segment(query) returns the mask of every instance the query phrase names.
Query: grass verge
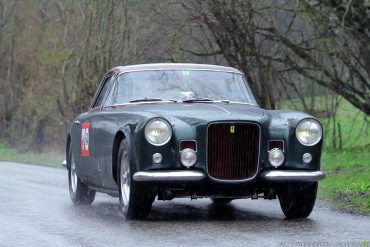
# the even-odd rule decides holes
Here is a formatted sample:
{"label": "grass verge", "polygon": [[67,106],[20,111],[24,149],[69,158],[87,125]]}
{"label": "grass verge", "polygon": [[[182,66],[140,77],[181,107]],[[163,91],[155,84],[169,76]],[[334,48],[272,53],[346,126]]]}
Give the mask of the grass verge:
{"label": "grass verge", "polygon": [[65,159],[63,154],[57,153],[42,153],[24,152],[14,149],[9,148],[2,144],[0,144],[0,160],[4,161],[17,162],[32,164],[56,167],[61,167],[61,162],[64,158]]}
{"label": "grass verge", "polygon": [[333,202],[340,209],[346,212],[365,214],[370,214],[370,153],[366,147],[359,147],[355,148],[342,150],[325,150],[322,157],[322,169],[326,174],[326,178],[319,183],[319,198]]}

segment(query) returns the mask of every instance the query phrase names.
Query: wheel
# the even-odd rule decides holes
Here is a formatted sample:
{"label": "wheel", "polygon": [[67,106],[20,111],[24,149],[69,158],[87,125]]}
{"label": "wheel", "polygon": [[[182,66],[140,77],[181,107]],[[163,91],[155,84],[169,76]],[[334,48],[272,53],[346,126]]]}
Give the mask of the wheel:
{"label": "wheel", "polygon": [[284,185],[280,188],[277,194],[279,199],[281,208],[286,217],[291,219],[298,218],[305,218],[309,216],[313,209],[315,204],[317,192],[318,182],[312,183],[292,183]]}
{"label": "wheel", "polygon": [[209,198],[211,199],[214,204],[226,204],[230,203],[233,199],[234,198],[226,198],[214,197]]}
{"label": "wheel", "polygon": [[81,180],[77,175],[76,166],[72,151],[72,150],[71,146],[69,149],[68,156],[68,161],[67,165],[68,169],[68,173],[69,189],[70,197],[72,201],[75,205],[89,205],[94,201],[95,197],[95,191],[88,188]]}
{"label": "wheel", "polygon": [[151,209],[152,204],[154,200],[154,194],[149,187],[138,183],[133,180],[132,177],[135,171],[135,168],[132,161],[130,150],[130,146],[128,140],[124,139],[120,145],[118,156],[118,163],[117,167],[119,194],[120,207],[126,219],[130,220],[135,219],[143,219],[147,217]]}

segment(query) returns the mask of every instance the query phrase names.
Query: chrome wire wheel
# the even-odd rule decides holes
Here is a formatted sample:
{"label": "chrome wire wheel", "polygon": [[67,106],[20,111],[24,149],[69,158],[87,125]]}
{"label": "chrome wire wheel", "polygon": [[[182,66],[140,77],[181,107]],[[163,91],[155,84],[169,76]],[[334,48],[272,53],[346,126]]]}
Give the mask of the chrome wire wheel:
{"label": "chrome wire wheel", "polygon": [[121,162],[120,176],[121,196],[123,203],[126,206],[128,206],[130,199],[130,179],[131,181],[130,172],[130,167],[127,151],[124,151],[122,155]]}
{"label": "chrome wire wheel", "polygon": [[71,179],[71,187],[73,194],[76,194],[77,190],[77,185],[78,179],[76,171],[76,165],[72,154],[71,161],[71,169],[70,173]]}
{"label": "chrome wire wheel", "polygon": [[120,146],[118,151],[117,170],[117,183],[119,191],[119,198],[120,208],[125,218],[129,220],[140,219],[146,218],[150,212],[151,206],[154,200],[153,192],[148,185],[143,184],[135,182],[132,178],[132,176],[135,172],[136,167],[131,155],[130,140],[128,136],[125,139],[121,141]]}
{"label": "chrome wire wheel", "polygon": [[78,175],[77,172],[77,165],[72,152],[72,148],[70,147],[69,146],[68,158],[67,156],[68,172],[68,181],[70,197],[74,205],[89,205],[94,201],[95,195],[95,190],[91,189],[86,185],[84,183]]}

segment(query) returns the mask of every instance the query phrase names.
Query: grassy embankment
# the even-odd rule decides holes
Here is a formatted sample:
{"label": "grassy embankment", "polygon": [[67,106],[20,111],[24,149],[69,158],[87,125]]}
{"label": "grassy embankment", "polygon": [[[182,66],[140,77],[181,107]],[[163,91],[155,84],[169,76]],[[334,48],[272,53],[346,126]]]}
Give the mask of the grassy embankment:
{"label": "grassy embankment", "polygon": [[64,159],[63,154],[51,153],[39,153],[27,152],[23,152],[19,150],[9,148],[1,144],[0,145],[0,160],[5,161],[17,162],[33,164],[57,167],[61,167],[61,161]]}
{"label": "grassy embankment", "polygon": [[[325,131],[325,143],[322,158],[322,169],[327,175],[326,179],[320,182],[319,195],[321,199],[329,200],[337,205],[337,207],[348,212],[358,212],[368,214],[370,213],[370,125],[370,119],[356,109],[343,99],[337,115],[337,122],[340,123],[343,140],[343,149],[334,149],[332,143],[332,127],[329,123],[328,118],[321,118]],[[14,161],[27,163],[44,165],[60,167],[60,161],[65,158],[60,154],[45,154],[25,153],[0,145],[0,160]],[[287,108],[294,108],[290,102],[286,102],[283,106]],[[299,108],[299,104],[295,102],[295,106]]]}
{"label": "grassy embankment", "polygon": [[[342,99],[337,114],[337,123],[339,123],[342,134],[342,139],[343,145],[342,149],[334,149],[332,143],[333,131],[332,121],[327,117],[320,118],[325,130],[325,142],[321,162],[321,168],[326,174],[326,178],[319,183],[319,198],[333,202],[338,208],[347,212],[353,212],[366,214],[370,214],[370,122],[370,118],[355,108],[348,102]],[[316,104],[325,105],[318,98]],[[289,107],[290,103],[287,102],[284,106]]]}

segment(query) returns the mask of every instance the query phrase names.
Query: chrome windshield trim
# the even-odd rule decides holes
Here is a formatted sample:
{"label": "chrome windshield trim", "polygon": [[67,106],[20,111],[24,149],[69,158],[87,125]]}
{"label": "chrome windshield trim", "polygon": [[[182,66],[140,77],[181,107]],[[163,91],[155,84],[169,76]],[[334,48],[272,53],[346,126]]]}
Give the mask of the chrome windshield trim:
{"label": "chrome windshield trim", "polygon": [[261,178],[262,178],[268,181],[277,182],[313,182],[321,180],[325,178],[325,174],[323,172],[319,171],[304,171],[286,170],[282,171],[276,170],[272,170],[274,171],[266,171],[261,174]]}
{"label": "chrome windshield trim", "polygon": [[[235,71],[231,71],[220,69],[210,69],[198,68],[200,69],[194,68],[187,69],[181,68],[165,68],[167,69],[159,68],[143,68],[139,69],[137,68],[135,69],[127,70],[119,72],[115,75],[117,79],[121,75],[132,72],[152,71],[169,71],[173,70],[178,71],[184,70],[193,71],[201,71],[220,72],[238,74],[244,76],[246,75],[242,72],[237,70]],[[255,100],[253,93],[250,88],[249,82],[244,78],[244,80],[251,96],[251,101]],[[258,104],[248,103],[244,102],[230,101],[228,102],[231,103],[245,104],[259,107]],[[220,100],[219,102],[226,101],[224,100]],[[218,101],[214,101],[212,102],[216,102]]]}
{"label": "chrome windshield trim", "polygon": [[198,181],[203,180],[206,176],[203,172],[197,171],[189,171],[183,170],[185,171],[143,171],[137,172],[133,175],[133,179],[138,182],[166,182],[187,181]]}
{"label": "chrome windshield trim", "polygon": [[149,71],[167,71],[174,70],[179,71],[183,70],[192,71],[203,71],[218,72],[233,73],[243,75],[245,74],[240,71],[231,71],[220,69],[206,69],[198,68],[200,69],[194,68],[139,68],[134,69],[128,69],[122,72],[120,72],[116,75],[119,76],[123,74],[132,72]]}

